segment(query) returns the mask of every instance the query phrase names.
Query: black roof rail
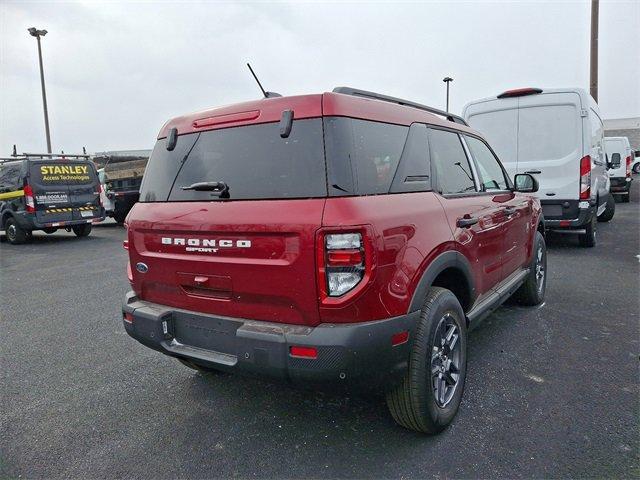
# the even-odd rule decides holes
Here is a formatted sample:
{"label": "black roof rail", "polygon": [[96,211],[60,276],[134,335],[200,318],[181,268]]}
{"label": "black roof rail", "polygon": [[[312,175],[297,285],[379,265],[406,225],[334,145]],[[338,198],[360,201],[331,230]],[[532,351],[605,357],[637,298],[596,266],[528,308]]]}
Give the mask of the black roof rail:
{"label": "black roof rail", "polygon": [[357,89],[350,87],[335,87],[332,92],[342,94],[374,99],[388,102],[419,109],[437,115],[441,116],[452,122],[467,126],[468,126],[467,122],[460,116],[441,110],[414,102],[373,92]]}

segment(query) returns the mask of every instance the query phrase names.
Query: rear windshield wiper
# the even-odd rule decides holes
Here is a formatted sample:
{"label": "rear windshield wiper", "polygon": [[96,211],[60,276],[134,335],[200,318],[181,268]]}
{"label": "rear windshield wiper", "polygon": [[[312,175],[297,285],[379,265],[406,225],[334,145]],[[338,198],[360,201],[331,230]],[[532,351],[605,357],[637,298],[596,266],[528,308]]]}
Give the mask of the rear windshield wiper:
{"label": "rear windshield wiper", "polygon": [[223,198],[228,198],[230,197],[228,185],[224,182],[197,182],[187,186],[182,186],[181,189],[187,191],[187,190],[202,191],[208,191]]}

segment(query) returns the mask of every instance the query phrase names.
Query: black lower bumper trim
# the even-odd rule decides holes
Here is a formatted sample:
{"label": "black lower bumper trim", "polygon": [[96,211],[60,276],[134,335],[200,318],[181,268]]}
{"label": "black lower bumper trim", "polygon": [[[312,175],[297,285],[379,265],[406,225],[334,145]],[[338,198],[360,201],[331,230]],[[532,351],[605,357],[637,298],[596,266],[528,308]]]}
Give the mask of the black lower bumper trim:
{"label": "black lower bumper trim", "polygon": [[[138,300],[133,292],[128,292],[122,310],[132,321],[123,321],[127,333],[142,344],[170,356],[186,358],[201,365],[225,371],[260,375],[311,384],[337,383],[346,386],[377,386],[393,384],[401,379],[408,366],[409,350],[420,311],[393,318],[368,322],[345,324],[322,324],[315,327],[273,323],[201,314]],[[317,358],[313,359],[291,356],[290,346],[314,347],[317,351]],[[392,335],[403,331],[409,331],[409,342],[392,347]]]}

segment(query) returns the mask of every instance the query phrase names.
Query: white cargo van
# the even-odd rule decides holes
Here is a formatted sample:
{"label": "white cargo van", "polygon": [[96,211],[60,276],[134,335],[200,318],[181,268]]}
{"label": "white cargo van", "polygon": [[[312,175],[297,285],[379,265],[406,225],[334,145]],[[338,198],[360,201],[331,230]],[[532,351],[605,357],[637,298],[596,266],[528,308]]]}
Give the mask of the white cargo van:
{"label": "white cargo van", "polygon": [[610,190],[612,194],[617,195],[622,202],[629,202],[630,196],[631,180],[631,167],[634,154],[631,148],[630,143],[627,137],[605,137],[605,149],[611,168],[609,171],[610,181]]}
{"label": "white cargo van", "polygon": [[607,221],[613,217],[615,210],[615,201],[609,193],[610,185],[604,148],[604,129],[598,106],[591,96],[580,88],[551,89],[525,88],[506,91],[500,95],[471,102],[464,107],[463,116],[473,128],[483,133],[512,177],[518,173],[530,173],[538,179],[539,187],[537,194],[541,200],[546,226],[552,230],[578,231],[581,246],[592,247],[596,242],[596,220]]}

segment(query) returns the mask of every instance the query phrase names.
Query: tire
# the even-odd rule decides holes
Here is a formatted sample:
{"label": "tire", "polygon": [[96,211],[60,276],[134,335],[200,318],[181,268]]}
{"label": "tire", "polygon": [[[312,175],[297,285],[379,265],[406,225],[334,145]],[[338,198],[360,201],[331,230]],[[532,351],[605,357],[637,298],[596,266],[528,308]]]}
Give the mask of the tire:
{"label": "tire", "polygon": [[47,234],[51,234],[55,233],[58,229],[54,227],[47,227],[49,228],[44,228],[43,231]]}
{"label": "tire", "polygon": [[622,196],[621,198],[621,202],[624,203],[629,203],[630,201],[630,191],[631,187],[629,185],[629,187],[627,190],[627,194]]}
{"label": "tire", "polygon": [[123,224],[125,221],[127,214],[127,212],[114,212],[113,217],[117,224]]}
{"label": "tire", "polygon": [[191,369],[199,372],[204,374],[215,373],[219,373],[219,371],[215,369],[211,368],[208,368],[197,364],[189,360],[182,358],[178,358],[176,357],[179,362]]}
{"label": "tire", "polygon": [[[467,335],[465,315],[459,302],[450,290],[433,286],[428,292],[423,305],[410,352],[408,369],[401,383],[386,394],[386,399],[391,415],[398,424],[408,429],[429,434],[439,433],[449,425],[457,413],[463,393],[466,374],[466,341]],[[448,344],[446,338],[450,336]]]}
{"label": "tire", "polygon": [[596,243],[596,233],[597,227],[596,216],[594,212],[591,220],[589,224],[587,224],[585,229],[585,233],[579,235],[579,242],[582,247],[590,248],[595,247]]}
{"label": "tire", "polygon": [[11,217],[6,220],[4,227],[8,243],[15,245],[20,244],[24,244],[28,240],[30,236],[30,232],[20,227],[14,218]]}
{"label": "tire", "polygon": [[639,174],[640,172],[640,162],[635,164],[634,163],[632,170],[635,174]]}
{"label": "tire", "polygon": [[546,243],[542,234],[537,230],[534,241],[533,256],[530,267],[530,272],[527,276],[525,281],[514,294],[513,297],[518,303],[528,306],[536,306],[543,302],[546,290],[547,272],[547,262]]}
{"label": "tire", "polygon": [[615,210],[615,199],[613,195],[609,194],[607,198],[606,207],[604,211],[597,219],[600,222],[607,222],[614,218]]}
{"label": "tire", "polygon": [[85,224],[77,225],[72,226],[72,229],[76,236],[80,237],[84,237],[88,236],[91,232],[93,226],[89,223]]}

